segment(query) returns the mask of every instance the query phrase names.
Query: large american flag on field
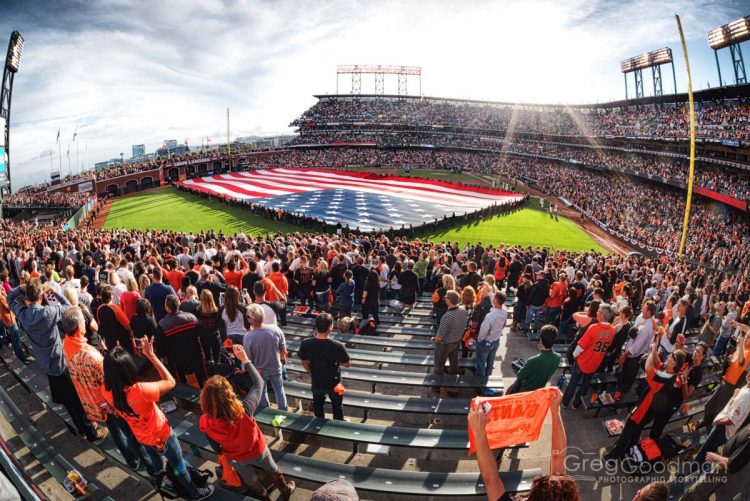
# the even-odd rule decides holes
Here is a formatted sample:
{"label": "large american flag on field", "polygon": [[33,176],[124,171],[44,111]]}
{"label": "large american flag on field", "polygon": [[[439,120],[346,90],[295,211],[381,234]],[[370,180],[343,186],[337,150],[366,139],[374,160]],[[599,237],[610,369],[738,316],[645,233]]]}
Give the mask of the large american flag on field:
{"label": "large american flag on field", "polygon": [[520,199],[522,195],[498,190],[463,186],[431,179],[419,179],[358,172],[327,170],[308,168],[278,168],[215,175],[178,182],[183,188],[209,193],[217,196],[260,203],[266,206],[321,219],[333,224],[337,222],[365,231],[421,225],[453,214],[462,215],[495,204],[501,204]]}

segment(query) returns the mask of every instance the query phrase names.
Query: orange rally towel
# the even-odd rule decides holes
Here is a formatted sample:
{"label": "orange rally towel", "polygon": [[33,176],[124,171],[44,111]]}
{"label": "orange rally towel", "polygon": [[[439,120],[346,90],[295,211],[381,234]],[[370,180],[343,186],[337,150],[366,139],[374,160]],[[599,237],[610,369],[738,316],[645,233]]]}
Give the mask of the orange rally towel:
{"label": "orange rally towel", "polygon": [[[551,395],[558,388],[543,388],[530,392],[526,392],[500,397],[479,397],[472,400],[471,409],[487,401],[491,405],[486,428],[489,445],[491,449],[496,449],[538,440],[538,438],[549,408]],[[473,455],[476,449],[473,435],[470,425],[468,432],[470,443],[469,455]]]}

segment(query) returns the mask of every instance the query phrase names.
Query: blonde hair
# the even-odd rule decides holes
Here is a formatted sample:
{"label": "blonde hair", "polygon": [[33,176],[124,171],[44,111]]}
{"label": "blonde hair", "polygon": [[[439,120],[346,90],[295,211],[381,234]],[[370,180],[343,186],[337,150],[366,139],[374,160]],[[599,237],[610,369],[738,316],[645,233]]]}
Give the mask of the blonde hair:
{"label": "blonde hair", "polygon": [[444,289],[449,290],[456,290],[456,282],[453,276],[449,274],[444,274],[442,277],[442,285]]}
{"label": "blonde hair", "polygon": [[[212,314],[217,312],[218,310],[214,300],[213,295],[208,289],[204,289],[200,294],[200,310],[202,314]],[[189,290],[192,286],[188,288]]]}
{"label": "blonde hair", "polygon": [[120,285],[121,281],[116,271],[109,271],[108,274],[108,281],[109,285],[115,286]]}
{"label": "blonde hair", "polygon": [[127,290],[130,292],[137,292],[139,291],[139,287],[134,277],[130,276],[129,275],[126,282]]}

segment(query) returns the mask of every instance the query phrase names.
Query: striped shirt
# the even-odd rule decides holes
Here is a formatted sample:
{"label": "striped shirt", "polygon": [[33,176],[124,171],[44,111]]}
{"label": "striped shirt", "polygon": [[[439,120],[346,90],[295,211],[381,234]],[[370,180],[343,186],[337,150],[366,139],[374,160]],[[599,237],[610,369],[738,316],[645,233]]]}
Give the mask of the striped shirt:
{"label": "striped shirt", "polygon": [[461,341],[465,331],[468,319],[468,312],[462,307],[457,307],[448,310],[441,319],[437,333],[437,337],[442,337],[443,344],[449,344]]}

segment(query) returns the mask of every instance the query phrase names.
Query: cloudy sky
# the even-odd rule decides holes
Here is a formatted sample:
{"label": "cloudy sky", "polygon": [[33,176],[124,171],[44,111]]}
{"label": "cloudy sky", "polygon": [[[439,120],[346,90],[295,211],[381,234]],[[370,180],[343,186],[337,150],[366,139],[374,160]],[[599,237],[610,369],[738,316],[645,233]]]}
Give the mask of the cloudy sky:
{"label": "cloudy sky", "polygon": [[[713,55],[706,42],[707,30],[750,13],[750,0],[715,1],[633,0],[624,1],[546,0],[443,1],[385,0],[374,2],[333,0],[272,1],[104,0],[4,0],[0,37],[19,29],[26,41],[21,68],[15,79],[11,126],[11,166],[14,188],[48,179],[51,161],[57,166],[56,133],[61,129],[63,175],[68,173],[66,151],[70,143],[72,169],[77,171],[76,146],[71,137],[78,125],[80,163],[93,163],[131,152],[131,144],[144,143],[151,152],[166,139],[188,140],[193,147],[209,136],[215,143],[226,139],[226,107],[231,108],[233,136],[289,133],[288,123],[314,102],[313,95],[336,92],[336,64],[353,63],[422,65],[424,95],[527,102],[568,103],[606,101],[625,97],[619,60],[667,45],[675,54],[678,91],[686,90],[685,72],[674,15],[680,13],[688,42],[695,88],[718,85]],[[726,49],[722,55],[723,77],[731,75],[731,64]],[[664,74],[665,93],[673,90],[670,71]],[[341,78],[340,89],[347,92],[351,82]],[[375,84],[362,78],[364,92]],[[646,94],[653,93],[647,73]],[[395,94],[395,81],[385,88]],[[415,81],[409,91],[418,92]]]}

